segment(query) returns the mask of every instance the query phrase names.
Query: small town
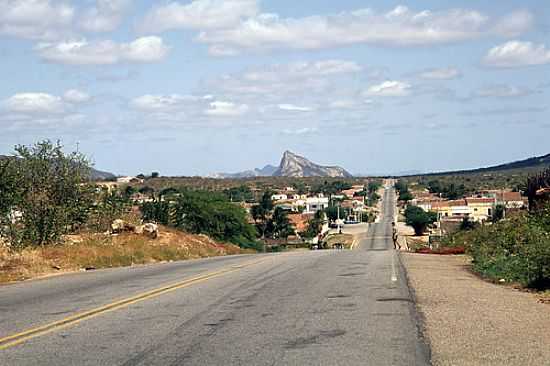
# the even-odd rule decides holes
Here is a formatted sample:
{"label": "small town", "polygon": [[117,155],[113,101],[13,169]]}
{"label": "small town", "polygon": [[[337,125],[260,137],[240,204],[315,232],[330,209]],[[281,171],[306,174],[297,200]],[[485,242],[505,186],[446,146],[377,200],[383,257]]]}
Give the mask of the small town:
{"label": "small town", "polygon": [[381,0],[0,0],[0,339],[0,366],[290,366],[550,366],[550,2],[537,0],[473,1]]}

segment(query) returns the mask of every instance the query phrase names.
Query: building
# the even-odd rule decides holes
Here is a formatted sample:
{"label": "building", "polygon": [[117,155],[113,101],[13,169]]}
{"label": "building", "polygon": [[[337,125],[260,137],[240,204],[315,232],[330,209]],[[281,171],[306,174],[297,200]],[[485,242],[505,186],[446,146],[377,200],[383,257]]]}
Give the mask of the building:
{"label": "building", "polygon": [[497,205],[501,205],[508,209],[521,209],[526,206],[525,201],[520,192],[502,191],[496,194],[496,201]]}
{"label": "building", "polygon": [[315,197],[308,197],[305,201],[305,209],[304,213],[316,213],[317,211],[324,210],[329,207],[329,198],[325,197],[321,194]]}
{"label": "building", "polygon": [[274,201],[283,201],[288,199],[288,198],[287,194],[275,194],[271,196],[271,200]]}
{"label": "building", "polygon": [[496,198],[477,198],[466,198],[467,205],[470,211],[469,217],[476,222],[483,222],[489,220],[493,215],[495,209],[496,203]]}
{"label": "building", "polygon": [[117,183],[127,184],[130,183],[143,183],[144,180],[136,177],[130,176],[124,176],[126,177],[121,177],[117,178]]}

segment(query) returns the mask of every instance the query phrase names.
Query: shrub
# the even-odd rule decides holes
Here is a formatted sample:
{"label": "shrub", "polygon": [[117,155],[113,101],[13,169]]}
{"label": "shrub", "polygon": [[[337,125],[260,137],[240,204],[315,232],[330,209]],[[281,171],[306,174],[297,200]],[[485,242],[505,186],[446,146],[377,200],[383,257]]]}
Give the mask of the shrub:
{"label": "shrub", "polygon": [[415,206],[408,206],[405,212],[406,224],[410,226],[415,230],[415,234],[418,236],[422,235],[425,231],[428,225],[433,224],[437,219],[437,214],[430,212],[425,212],[422,208]]}

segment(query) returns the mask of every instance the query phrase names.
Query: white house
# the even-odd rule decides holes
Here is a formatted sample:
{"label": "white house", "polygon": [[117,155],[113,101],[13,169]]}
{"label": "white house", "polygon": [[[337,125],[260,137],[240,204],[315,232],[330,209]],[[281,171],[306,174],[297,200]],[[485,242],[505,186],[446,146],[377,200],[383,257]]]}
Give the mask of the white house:
{"label": "white house", "polygon": [[274,201],[278,201],[287,200],[288,198],[289,197],[285,194],[275,194],[271,196],[271,200]]}
{"label": "white house", "polygon": [[321,195],[320,195],[316,197],[308,197],[305,201],[305,213],[315,213],[318,211],[323,210],[329,207],[329,198]]}

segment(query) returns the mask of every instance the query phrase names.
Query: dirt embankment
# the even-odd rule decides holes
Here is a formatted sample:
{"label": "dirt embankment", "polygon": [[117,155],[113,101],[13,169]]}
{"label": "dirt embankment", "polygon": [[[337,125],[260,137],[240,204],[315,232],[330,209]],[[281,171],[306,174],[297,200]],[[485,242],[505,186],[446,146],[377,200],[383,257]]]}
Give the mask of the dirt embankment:
{"label": "dirt embankment", "polygon": [[550,304],[545,304],[544,295],[526,292],[484,281],[469,271],[469,259],[465,256],[441,256],[403,253],[402,258],[417,299],[417,304],[425,322],[425,333],[432,348],[432,361],[435,366],[446,365],[489,365],[518,365],[550,365]]}
{"label": "dirt embankment", "polygon": [[194,235],[161,226],[158,238],[152,239],[142,235],[127,233],[114,236],[101,234],[72,235],[67,237],[64,244],[39,248],[31,248],[18,252],[10,252],[4,247],[0,246],[0,283],[23,280],[52,274],[89,269],[94,269],[127,266],[160,262],[239,254],[250,252],[231,244],[219,243],[204,235]]}

